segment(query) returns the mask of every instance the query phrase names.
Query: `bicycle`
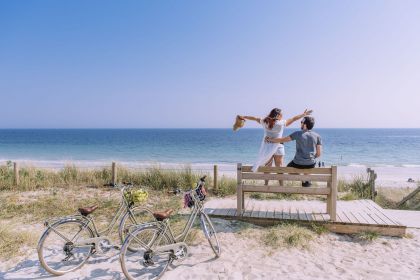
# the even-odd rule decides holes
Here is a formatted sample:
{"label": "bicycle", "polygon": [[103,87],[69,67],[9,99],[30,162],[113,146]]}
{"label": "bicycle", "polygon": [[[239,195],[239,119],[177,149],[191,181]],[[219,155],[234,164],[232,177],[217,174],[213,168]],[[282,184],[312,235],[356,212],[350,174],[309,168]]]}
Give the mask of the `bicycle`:
{"label": "bicycle", "polygon": [[[121,189],[121,201],[118,209],[112,219],[104,230],[99,231],[91,214],[99,207],[95,206],[87,207],[78,209],[79,214],[50,219],[44,222],[46,229],[40,237],[37,247],[38,256],[40,263],[45,270],[54,275],[61,275],[81,268],[86,262],[92,254],[102,254],[107,252],[112,248],[119,249],[119,246],[111,244],[108,236],[113,233],[118,220],[120,220],[118,231],[119,237],[122,244],[132,225],[137,224],[154,221],[155,219],[149,209],[139,206],[135,206],[135,198],[140,196],[147,199],[147,192],[140,190],[134,190],[132,184],[123,184],[114,186]],[[129,249],[135,251],[135,247]]]}
{"label": "bicycle", "polygon": [[[140,277],[143,279],[156,279],[161,277],[166,270],[169,264],[176,260],[182,260],[188,256],[188,247],[185,242],[196,218],[199,216],[202,229],[216,257],[220,256],[221,250],[215,229],[209,217],[204,211],[204,201],[206,194],[204,186],[206,175],[199,180],[196,188],[184,194],[184,204],[192,209],[190,216],[181,234],[175,237],[171,228],[169,218],[173,210],[170,209],[162,212],[154,212],[153,214],[157,221],[143,224],[136,226],[127,236],[120,250],[120,261],[122,270],[126,277],[131,280]],[[131,246],[139,249],[134,252],[129,250]]]}

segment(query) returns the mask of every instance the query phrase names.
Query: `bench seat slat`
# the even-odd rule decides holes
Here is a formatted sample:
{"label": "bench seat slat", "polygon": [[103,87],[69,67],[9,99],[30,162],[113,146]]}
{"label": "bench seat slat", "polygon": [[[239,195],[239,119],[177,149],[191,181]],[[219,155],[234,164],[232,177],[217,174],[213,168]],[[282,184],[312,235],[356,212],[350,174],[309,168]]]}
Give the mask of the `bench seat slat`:
{"label": "bench seat slat", "polygon": [[[289,167],[276,167],[260,166],[257,172],[262,172],[283,173],[292,173],[313,174],[321,174],[330,175],[333,173],[332,172],[331,168],[318,168],[304,169],[300,169]],[[242,166],[242,172],[252,172],[252,166]]]}
{"label": "bench seat slat", "polygon": [[331,193],[331,189],[329,188],[304,187],[290,187],[270,186],[266,186],[246,185],[242,185],[242,191],[245,192],[257,192],[278,193],[287,193],[302,194],[323,195],[328,195]]}
{"label": "bench seat slat", "polygon": [[274,174],[254,173],[242,173],[242,179],[261,180],[274,180],[295,181],[306,181],[325,182],[329,182],[332,180],[332,176],[326,175],[310,175],[288,174]]}

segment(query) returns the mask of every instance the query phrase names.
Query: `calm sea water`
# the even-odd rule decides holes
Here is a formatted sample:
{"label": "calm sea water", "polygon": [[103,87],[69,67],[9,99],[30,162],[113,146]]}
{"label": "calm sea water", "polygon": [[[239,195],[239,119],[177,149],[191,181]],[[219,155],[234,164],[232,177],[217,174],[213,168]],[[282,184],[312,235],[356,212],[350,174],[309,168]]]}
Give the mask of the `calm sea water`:
{"label": "calm sea water", "polygon": [[[35,129],[1,129],[0,134],[0,161],[13,160],[23,160],[46,164],[76,161],[91,162],[107,162],[114,160],[125,162],[158,162],[204,164],[209,163],[230,164],[238,162],[252,163],[256,157],[263,134],[262,129],[244,129],[234,132],[230,129]],[[395,166],[420,166],[420,129],[316,129],[323,139],[324,154],[321,160],[327,164],[348,165]],[[286,161],[292,160],[295,150],[294,142],[286,144]],[[296,129],[286,129],[284,135],[287,135]]]}

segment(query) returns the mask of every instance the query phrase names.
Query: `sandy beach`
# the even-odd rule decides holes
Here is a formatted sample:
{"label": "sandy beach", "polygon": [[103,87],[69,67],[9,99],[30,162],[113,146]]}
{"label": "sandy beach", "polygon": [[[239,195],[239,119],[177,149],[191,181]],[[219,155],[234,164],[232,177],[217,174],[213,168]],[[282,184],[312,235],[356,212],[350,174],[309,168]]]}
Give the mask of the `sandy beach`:
{"label": "sandy beach", "polygon": [[[420,229],[409,229],[409,238],[380,237],[370,243],[362,241],[350,236],[329,233],[318,236],[310,242],[307,248],[272,248],[261,243],[262,228],[252,226],[245,234],[241,233],[241,226],[237,222],[213,219],[221,241],[222,253],[220,258],[214,259],[211,250],[203,235],[195,242],[199,244],[190,247],[190,256],[183,261],[174,263],[165,274],[162,279],[279,279],[387,279],[420,279],[420,266],[418,262],[420,255]],[[118,259],[118,251],[112,250],[105,255],[92,257],[88,263],[80,270],[52,279],[124,279]],[[0,279],[45,279],[50,277],[40,266],[35,251],[31,247],[29,257],[18,262],[11,260],[5,263],[0,264]]]}

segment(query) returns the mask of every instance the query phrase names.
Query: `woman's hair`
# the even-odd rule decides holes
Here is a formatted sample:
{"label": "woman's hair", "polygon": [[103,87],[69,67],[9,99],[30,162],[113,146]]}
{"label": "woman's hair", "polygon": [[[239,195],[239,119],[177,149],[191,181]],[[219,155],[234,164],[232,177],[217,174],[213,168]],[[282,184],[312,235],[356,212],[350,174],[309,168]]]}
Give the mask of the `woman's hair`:
{"label": "woman's hair", "polygon": [[263,122],[267,124],[269,129],[272,129],[275,123],[276,119],[279,114],[281,114],[281,109],[275,108],[271,110],[268,116],[263,119]]}

